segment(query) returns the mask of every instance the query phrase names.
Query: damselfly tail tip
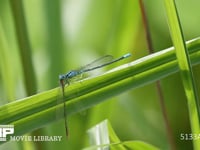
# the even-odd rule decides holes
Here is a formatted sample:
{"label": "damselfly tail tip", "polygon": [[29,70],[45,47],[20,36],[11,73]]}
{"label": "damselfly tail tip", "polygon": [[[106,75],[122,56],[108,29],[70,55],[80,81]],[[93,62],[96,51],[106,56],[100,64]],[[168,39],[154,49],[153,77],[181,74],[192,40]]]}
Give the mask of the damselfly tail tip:
{"label": "damselfly tail tip", "polygon": [[122,57],[126,58],[131,56],[131,54],[129,53],[126,54]]}

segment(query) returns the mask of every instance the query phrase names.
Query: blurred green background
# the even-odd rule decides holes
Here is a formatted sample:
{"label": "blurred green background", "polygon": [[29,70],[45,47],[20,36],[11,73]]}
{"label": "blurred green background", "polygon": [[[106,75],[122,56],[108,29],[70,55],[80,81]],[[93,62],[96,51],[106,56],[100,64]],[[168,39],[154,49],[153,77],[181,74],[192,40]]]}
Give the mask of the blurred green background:
{"label": "blurred green background", "polygon": [[[124,63],[148,55],[148,52],[139,4],[137,0],[80,0],[23,0],[25,17],[32,49],[32,56],[37,82],[37,92],[48,90],[59,86],[58,75],[80,66],[106,54],[111,54],[116,58],[128,52],[132,53],[131,59],[124,61]],[[49,150],[58,149],[68,149],[77,150],[82,148],[88,146],[86,130],[108,117],[116,133],[122,141],[133,140],[141,140],[156,146],[162,149],[169,149],[169,144],[166,137],[166,132],[155,84],[150,85],[126,92],[103,103],[79,114],[68,117],[69,124],[70,136],[69,140],[60,142],[49,142],[43,143]],[[26,97],[25,89],[23,81],[23,76],[19,52],[10,4],[8,0],[0,0],[0,29],[1,43],[5,49],[6,67],[10,72],[6,82],[3,78],[3,68],[1,64],[0,85],[0,95],[1,105],[20,98]],[[163,95],[169,119],[177,149],[192,149],[192,141],[180,141],[180,133],[191,133],[190,128],[188,115],[187,104],[179,73],[177,73],[166,78],[161,81]],[[152,1],[143,0],[145,6],[150,28],[154,51],[158,51],[172,46],[165,16],[163,1],[157,0]],[[185,37],[188,40],[198,37],[200,33],[198,25],[200,21],[198,13],[200,2],[195,0],[187,1],[176,0]],[[45,135],[61,135],[65,136],[64,124],[63,120],[49,125],[43,128]],[[1,145],[1,149],[21,149],[25,147],[29,149],[34,149],[34,143],[31,144],[27,142],[21,146],[17,146],[20,142],[10,142]],[[194,72],[197,84],[199,82],[199,66],[194,66]]]}

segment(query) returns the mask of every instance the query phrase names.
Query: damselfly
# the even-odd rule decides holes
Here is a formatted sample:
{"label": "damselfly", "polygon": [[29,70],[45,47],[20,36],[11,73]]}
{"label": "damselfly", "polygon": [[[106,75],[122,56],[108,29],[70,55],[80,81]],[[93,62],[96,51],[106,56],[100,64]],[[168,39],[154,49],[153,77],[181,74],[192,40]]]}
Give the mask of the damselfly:
{"label": "damselfly", "polygon": [[115,59],[110,55],[106,55],[98,59],[83,67],[79,69],[75,70],[73,70],[65,74],[59,75],[59,78],[60,84],[62,88],[63,103],[64,111],[65,124],[66,132],[66,136],[68,136],[68,129],[66,115],[66,106],[64,100],[64,88],[66,84],[68,85],[70,84],[70,80],[73,78],[86,72],[92,71],[96,69],[104,67],[113,63],[117,62],[126,58],[132,55],[129,53],[128,53],[124,55],[119,58]]}

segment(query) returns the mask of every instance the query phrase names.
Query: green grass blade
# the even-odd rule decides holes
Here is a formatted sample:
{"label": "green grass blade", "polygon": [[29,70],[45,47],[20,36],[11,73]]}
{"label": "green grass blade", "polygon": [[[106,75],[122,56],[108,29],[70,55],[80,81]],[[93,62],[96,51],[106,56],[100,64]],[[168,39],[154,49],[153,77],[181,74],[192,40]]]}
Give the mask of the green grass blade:
{"label": "green grass blade", "polygon": [[15,99],[14,92],[15,91],[14,86],[15,84],[13,74],[13,67],[11,59],[9,59],[13,56],[10,56],[9,52],[9,47],[7,42],[5,33],[3,29],[1,19],[0,22],[0,54],[0,73],[2,77],[2,80],[3,84],[9,102],[10,101]]}
{"label": "green grass blade", "polygon": [[[109,72],[100,76],[75,83],[65,87],[65,99],[67,108],[66,111],[68,115],[76,113],[91,107],[106,100],[111,97],[115,96],[128,90],[136,88],[156,81],[169,75],[179,71],[178,64],[175,56],[175,52],[174,47],[167,49],[145,57],[124,65],[120,66]],[[56,109],[63,109],[63,104],[57,105],[57,101],[60,96],[60,87],[51,90],[28,97],[5,105],[0,107],[0,122],[3,124],[15,124],[15,135],[19,135],[35,130],[55,121],[56,121]],[[187,44],[190,52],[190,56],[193,64],[200,64],[200,38],[192,41]],[[61,115],[59,119],[64,118]]]}
{"label": "green grass blade", "polygon": [[[175,2],[174,0],[165,0],[165,4],[167,13],[168,22],[173,42],[176,49],[176,54],[181,73],[181,75],[184,87],[188,102],[189,114],[190,118],[190,122],[193,135],[199,133],[200,131],[199,120],[200,116],[200,112],[199,101],[196,86],[194,80],[191,64],[187,48],[185,44],[183,35],[180,22],[177,11],[176,7]],[[193,144],[195,149],[200,149],[200,142],[194,139]]]}
{"label": "green grass blade", "polygon": [[10,0],[10,2],[12,10],[15,26],[16,34],[18,42],[19,48],[23,69],[24,78],[25,82],[26,92],[28,95],[32,95],[32,94],[36,93],[36,81],[35,72],[34,72],[31,54],[31,47],[30,42],[28,36],[28,32],[25,20],[25,18],[22,0]]}
{"label": "green grass blade", "polygon": [[[110,120],[104,120],[88,130],[87,133],[88,131],[89,138],[91,142],[90,141],[90,145],[95,145],[100,144],[104,145],[102,144],[116,143],[120,142],[120,140],[115,133],[109,121]],[[99,140],[100,139],[102,140]]]}
{"label": "green grass blade", "polygon": [[115,150],[136,150],[134,149],[141,150],[157,150],[159,149],[147,143],[140,141],[127,141],[121,142],[117,136],[110,123],[108,120],[105,120],[100,123],[96,125],[90,129],[88,131],[90,139],[90,147],[83,149],[86,150],[95,150],[99,148]]}
{"label": "green grass blade", "polygon": [[[110,144],[101,145],[97,146],[93,146],[86,148],[82,149],[85,150],[91,150],[104,149],[109,148],[111,150],[125,150],[123,149],[130,150],[159,150],[158,148],[147,143],[140,141],[124,141],[126,142],[122,142]],[[121,148],[122,147],[124,148]]]}
{"label": "green grass blade", "polygon": [[[37,91],[37,86],[35,72],[33,67],[32,54],[31,44],[29,39],[27,26],[26,24],[25,13],[22,0],[14,0],[16,1],[10,0],[10,3],[13,16],[16,33],[17,40],[19,48],[19,52],[21,59],[21,63],[23,72],[25,91],[26,89],[26,95],[30,96],[31,95],[35,94]],[[39,142],[35,143],[34,142],[35,147],[40,147],[44,149],[45,145],[46,144],[39,144]],[[38,131],[35,131],[35,132],[31,134],[36,135],[40,132]],[[24,142],[23,144],[26,148],[26,144]],[[40,131],[41,134],[44,131]]]}

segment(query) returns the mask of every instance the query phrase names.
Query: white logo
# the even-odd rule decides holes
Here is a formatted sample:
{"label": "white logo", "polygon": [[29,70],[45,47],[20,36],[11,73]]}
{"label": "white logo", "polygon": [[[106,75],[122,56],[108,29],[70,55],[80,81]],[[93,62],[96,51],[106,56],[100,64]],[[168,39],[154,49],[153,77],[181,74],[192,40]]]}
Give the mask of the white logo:
{"label": "white logo", "polygon": [[12,134],[14,134],[14,125],[0,125],[0,141],[6,141],[7,139],[7,135]]}

